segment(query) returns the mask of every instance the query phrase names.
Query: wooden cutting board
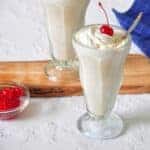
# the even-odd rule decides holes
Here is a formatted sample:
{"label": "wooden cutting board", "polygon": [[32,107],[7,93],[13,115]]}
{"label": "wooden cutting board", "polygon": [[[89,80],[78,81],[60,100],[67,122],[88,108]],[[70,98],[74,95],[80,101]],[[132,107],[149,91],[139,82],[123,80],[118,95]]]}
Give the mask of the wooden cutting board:
{"label": "wooden cutting board", "polygon": [[[43,70],[48,61],[33,61],[29,62],[0,62],[0,81],[4,82],[7,81],[11,81],[20,82],[24,84],[29,87],[31,94],[31,96],[36,97],[45,97],[66,96],[81,95],[82,93],[82,89],[79,81],[68,83],[62,83],[49,81],[45,75]],[[150,93],[150,59],[143,57],[145,56],[135,55],[129,55],[126,63],[124,73],[125,71],[124,77],[124,81],[120,91],[121,94],[125,94],[146,93]]]}

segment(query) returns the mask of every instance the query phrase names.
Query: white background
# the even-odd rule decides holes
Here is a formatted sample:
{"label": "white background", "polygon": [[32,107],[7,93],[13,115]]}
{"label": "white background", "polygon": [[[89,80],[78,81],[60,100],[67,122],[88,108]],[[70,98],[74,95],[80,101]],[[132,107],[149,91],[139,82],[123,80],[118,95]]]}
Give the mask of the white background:
{"label": "white background", "polygon": [[[0,0],[0,55],[0,59],[1,61],[6,60],[29,60],[44,59],[48,59],[49,56],[48,43],[47,37],[45,31],[44,24],[44,20],[42,14],[42,10],[40,5],[39,0]],[[116,25],[118,23],[115,17],[111,11],[112,8],[115,8],[120,11],[124,11],[128,10],[131,6],[134,0],[102,0],[103,3],[109,15],[110,21],[111,23]],[[87,10],[86,23],[86,24],[95,23],[104,23],[105,21],[104,15],[101,12],[100,14],[97,6],[98,0],[91,0],[90,4]],[[133,52],[139,52],[137,48],[133,44],[132,51]]]}

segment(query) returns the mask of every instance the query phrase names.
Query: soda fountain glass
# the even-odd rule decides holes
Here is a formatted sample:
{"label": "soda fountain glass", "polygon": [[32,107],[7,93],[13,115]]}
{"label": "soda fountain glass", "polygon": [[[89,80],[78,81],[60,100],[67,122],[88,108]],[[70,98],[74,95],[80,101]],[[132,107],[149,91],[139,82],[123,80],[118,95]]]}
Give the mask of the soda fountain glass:
{"label": "soda fountain glass", "polygon": [[[113,138],[119,135],[123,128],[123,123],[120,117],[116,114],[112,113],[112,110],[114,106],[116,101],[116,97],[120,88],[121,82],[122,81],[124,65],[130,48],[131,42],[131,38],[129,34],[121,41],[120,46],[116,45],[113,49],[107,47],[107,49],[98,49],[90,47],[82,42],[83,38],[83,33],[81,39],[78,38],[80,33],[82,33],[95,25],[90,25],[83,28],[76,32],[73,36],[73,45],[76,51],[79,60],[80,66],[80,76],[81,84],[83,88],[83,92],[85,96],[85,100],[87,111],[84,115],[79,118],[78,123],[78,128],[80,132],[87,136],[94,138],[101,139],[108,139]],[[121,32],[126,35],[126,31],[116,26],[112,26],[114,30]],[[98,27],[101,25],[96,25]]]}

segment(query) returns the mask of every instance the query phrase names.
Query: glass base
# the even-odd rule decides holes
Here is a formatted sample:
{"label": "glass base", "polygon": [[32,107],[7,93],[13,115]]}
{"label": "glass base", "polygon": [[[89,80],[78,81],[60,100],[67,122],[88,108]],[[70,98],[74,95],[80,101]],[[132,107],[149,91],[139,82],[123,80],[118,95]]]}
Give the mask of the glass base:
{"label": "glass base", "polygon": [[54,60],[50,60],[48,64],[46,65],[45,69],[45,73],[47,76],[49,80],[57,82],[70,82],[79,80],[78,62],[78,60],[70,61],[62,61]]}
{"label": "glass base", "polygon": [[116,137],[120,135],[122,131],[123,127],[123,122],[120,117],[115,114],[110,114],[112,115],[105,117],[107,118],[98,118],[90,116],[87,112],[86,114],[85,114],[79,118],[78,123],[78,128],[81,133],[91,138],[94,138],[102,140],[115,138]]}

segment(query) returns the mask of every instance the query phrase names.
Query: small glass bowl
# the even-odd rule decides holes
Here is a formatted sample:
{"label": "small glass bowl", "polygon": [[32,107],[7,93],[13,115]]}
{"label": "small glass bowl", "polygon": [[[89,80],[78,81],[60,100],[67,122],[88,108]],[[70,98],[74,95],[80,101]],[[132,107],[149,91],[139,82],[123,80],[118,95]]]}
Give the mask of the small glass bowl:
{"label": "small glass bowl", "polygon": [[22,87],[24,90],[24,96],[21,96],[20,99],[20,105],[17,107],[4,111],[0,111],[0,120],[7,120],[16,118],[20,113],[24,111],[27,106],[29,105],[30,99],[30,94],[28,88],[25,86],[24,85],[13,82],[0,82],[0,90],[4,88],[11,87],[17,87],[15,86],[20,87]]}

